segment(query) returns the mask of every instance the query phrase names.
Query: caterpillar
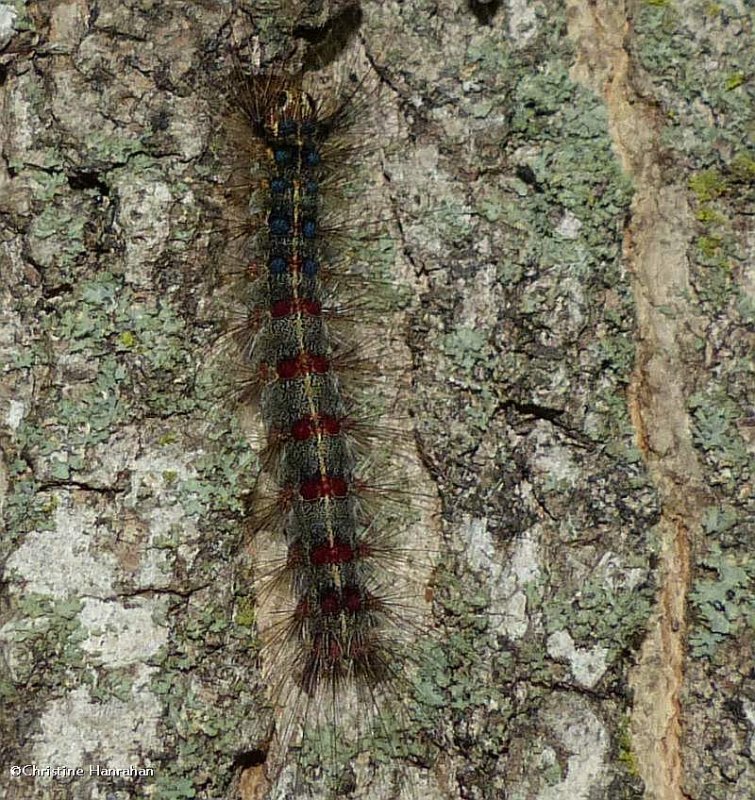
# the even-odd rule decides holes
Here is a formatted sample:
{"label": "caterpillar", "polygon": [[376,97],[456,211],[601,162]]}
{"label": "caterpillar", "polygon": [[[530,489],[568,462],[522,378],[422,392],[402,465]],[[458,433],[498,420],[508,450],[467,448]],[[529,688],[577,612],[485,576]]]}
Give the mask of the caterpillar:
{"label": "caterpillar", "polygon": [[[379,480],[389,468],[376,457],[379,442],[392,443],[397,460],[396,435],[405,436],[393,412],[391,425],[376,424],[375,393],[363,392],[363,379],[379,372],[383,378],[390,373],[369,350],[377,328],[385,325],[387,312],[379,291],[384,282],[365,253],[365,242],[350,248],[335,210],[350,188],[344,169],[357,151],[353,138],[362,110],[363,81],[350,77],[345,88],[309,90],[305,73],[276,68],[241,75],[235,96],[247,137],[245,177],[241,181],[249,237],[243,248],[244,268],[234,291],[243,311],[233,334],[245,374],[241,399],[258,410],[265,430],[261,459],[271,491],[266,501],[258,493],[248,519],[255,553],[258,614],[266,680],[277,715],[275,745],[268,761],[273,780],[277,769],[308,739],[320,744],[315,782],[324,782],[324,757],[337,766],[351,728],[352,753],[370,726],[387,724],[405,687],[409,655],[403,646],[417,628],[420,604],[412,570],[422,561],[403,538],[408,492],[397,490],[396,481]],[[293,796],[302,796],[301,775],[296,774]],[[343,791],[343,777],[336,775],[337,791]]]}

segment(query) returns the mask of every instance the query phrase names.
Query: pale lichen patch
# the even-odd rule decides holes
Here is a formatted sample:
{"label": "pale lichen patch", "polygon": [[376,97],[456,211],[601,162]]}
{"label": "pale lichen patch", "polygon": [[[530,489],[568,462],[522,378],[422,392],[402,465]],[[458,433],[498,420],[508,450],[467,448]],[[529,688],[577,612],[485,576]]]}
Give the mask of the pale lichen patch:
{"label": "pale lichen patch", "polygon": [[550,426],[545,423],[539,423],[531,439],[534,448],[532,458],[534,471],[551,485],[575,486],[581,477],[581,472],[574,460],[573,450],[561,444],[554,440]]}
{"label": "pale lichen patch", "polygon": [[33,531],[28,534],[21,545],[8,559],[8,570],[23,580],[24,591],[59,598],[87,595],[105,597],[111,594],[116,572],[116,564],[113,558],[101,552],[94,554],[94,541],[98,531],[103,533],[95,510],[75,503],[67,493],[58,493],[57,497],[59,504],[54,513],[54,529],[50,531]]}
{"label": "pale lichen patch", "polygon": [[750,699],[742,698],[742,705],[744,714],[750,728],[749,745],[749,750],[751,758],[755,759],[755,702],[748,700]]}
{"label": "pale lichen patch", "polygon": [[527,614],[527,586],[540,579],[541,571],[538,535],[534,529],[525,534],[514,544],[507,562],[503,566],[496,556],[496,550],[486,519],[472,519],[462,533],[466,544],[465,558],[471,569],[488,573],[483,585],[489,586],[489,617],[496,622],[495,629],[514,640],[523,637],[532,621],[532,613]]}
{"label": "pale lichen patch", "polygon": [[524,47],[538,34],[538,10],[543,11],[541,3],[524,0],[508,0],[508,27],[509,35],[516,47]]}
{"label": "pale lichen patch", "polygon": [[14,24],[18,16],[17,11],[12,7],[6,4],[0,4],[0,49],[6,46],[14,34]]}
{"label": "pale lichen patch", "polygon": [[149,183],[147,174],[139,183],[134,183],[132,174],[126,173],[116,186],[121,202],[116,224],[122,232],[126,242],[125,274],[128,280],[138,285],[150,281],[148,268],[165,248],[170,231],[170,224],[168,210],[173,199],[171,191],[165,182],[158,180]]}
{"label": "pale lichen patch", "polygon": [[571,212],[566,210],[556,229],[556,233],[566,239],[577,239],[584,224]]}
{"label": "pale lichen patch", "polygon": [[604,770],[604,762],[608,754],[609,736],[604,726],[594,713],[586,700],[575,696],[558,698],[551,702],[545,714],[549,727],[559,739],[559,745],[568,753],[566,775],[562,781],[543,790],[537,796],[537,800],[588,800],[592,797],[605,796],[607,777]]}
{"label": "pale lichen patch", "polygon": [[575,680],[582,685],[588,688],[594,687],[604,674],[608,666],[607,656],[608,652],[607,648],[596,646],[592,648],[581,648],[576,646],[568,631],[562,630],[550,635],[547,640],[547,651],[553,659],[567,661]]}
{"label": "pale lichen patch", "polygon": [[[168,633],[166,628],[156,625],[154,621],[156,600],[136,597],[128,600],[128,606],[113,602],[107,602],[92,598],[84,598],[79,620],[88,636],[78,646],[94,657],[93,662],[105,663],[109,669],[141,663],[153,656],[167,641]],[[166,601],[156,601],[165,613]]]}
{"label": "pale lichen patch", "polygon": [[87,766],[92,759],[101,765],[121,768],[136,764],[140,767],[139,758],[143,751],[159,748],[158,725],[161,706],[153,693],[146,687],[144,680],[150,671],[145,668],[142,672],[142,680],[134,683],[129,702],[113,699],[103,702],[93,701],[88,689],[81,687],[50,703],[40,718],[41,732],[32,749],[32,758],[42,764],[63,764],[75,766]]}
{"label": "pale lichen patch", "polygon": [[136,429],[132,426],[125,426],[104,441],[91,444],[88,449],[88,456],[84,462],[80,471],[81,480],[93,486],[112,486],[116,484],[120,474],[129,469],[139,450],[140,446]]}
{"label": "pale lichen patch", "polygon": [[22,402],[11,398],[6,415],[6,425],[13,431],[17,430],[26,412],[26,405]]}

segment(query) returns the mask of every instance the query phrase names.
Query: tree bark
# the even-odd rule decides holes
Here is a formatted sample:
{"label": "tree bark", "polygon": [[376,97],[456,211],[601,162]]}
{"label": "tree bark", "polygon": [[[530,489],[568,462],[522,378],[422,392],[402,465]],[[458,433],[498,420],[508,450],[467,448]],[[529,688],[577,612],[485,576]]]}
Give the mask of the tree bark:
{"label": "tree bark", "polygon": [[[752,318],[755,282],[747,257],[755,160],[746,143],[753,73],[750,14],[740,0],[557,0],[265,3],[57,0],[0,4],[0,146],[0,389],[3,603],[0,609],[2,798],[275,798],[263,755],[274,722],[262,684],[244,520],[258,465],[247,422],[238,418],[211,365],[223,251],[229,150],[221,119],[234,68],[233,49],[265,58],[322,48],[336,64],[358,64],[378,87],[364,102],[365,159],[373,189],[360,200],[392,236],[383,252],[396,281],[410,289],[398,359],[409,382],[416,439],[414,490],[437,494],[440,512],[425,532],[433,595],[427,630],[417,641],[417,689],[406,712],[422,755],[400,760],[387,732],[376,731],[374,749],[355,764],[355,797],[538,800],[745,800],[755,795],[755,688],[753,678]],[[80,775],[12,774],[24,766],[81,769]],[[101,771],[132,766],[155,774],[113,776]]]}

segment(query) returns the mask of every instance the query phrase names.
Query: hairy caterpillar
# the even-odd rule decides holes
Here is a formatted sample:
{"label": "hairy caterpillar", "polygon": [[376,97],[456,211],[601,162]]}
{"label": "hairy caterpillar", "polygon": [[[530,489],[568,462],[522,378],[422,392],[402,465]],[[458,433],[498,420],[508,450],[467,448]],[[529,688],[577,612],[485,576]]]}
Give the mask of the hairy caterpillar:
{"label": "hairy caterpillar", "polygon": [[[291,750],[313,742],[315,783],[324,783],[325,760],[337,765],[343,754],[359,752],[362,733],[372,725],[389,726],[395,699],[406,686],[407,654],[403,646],[417,625],[419,591],[410,575],[413,550],[402,528],[409,492],[398,489],[393,469],[378,458],[379,444],[405,435],[394,413],[390,425],[376,425],[375,394],[363,391],[364,378],[392,373],[377,361],[373,340],[389,318],[380,288],[385,281],[369,258],[370,238],[350,245],[337,204],[351,201],[345,168],[356,152],[354,136],[362,109],[363,82],[352,78],[339,90],[308,89],[306,74],[275,69],[243,77],[236,97],[248,138],[244,154],[253,177],[240,181],[250,236],[242,248],[245,270],[234,291],[243,311],[233,336],[244,365],[243,399],[258,409],[266,431],[262,459],[271,489],[268,501],[257,497],[249,517],[254,540],[259,617],[268,690],[277,712],[275,752],[267,761],[273,774]],[[343,777],[337,777],[338,786],[327,791],[344,791]],[[293,797],[303,793],[297,774]]]}

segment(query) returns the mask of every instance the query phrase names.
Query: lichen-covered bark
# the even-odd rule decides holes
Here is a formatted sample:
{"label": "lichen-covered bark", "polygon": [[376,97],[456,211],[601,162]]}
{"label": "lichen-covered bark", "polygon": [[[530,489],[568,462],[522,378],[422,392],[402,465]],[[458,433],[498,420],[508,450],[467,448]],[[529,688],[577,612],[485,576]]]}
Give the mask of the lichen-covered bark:
{"label": "lichen-covered bark", "polygon": [[[443,503],[431,630],[417,644],[417,688],[406,715],[418,749],[412,762],[397,764],[386,732],[356,771],[363,796],[526,800],[742,798],[755,794],[752,754],[755,701],[750,677],[752,605],[751,374],[753,279],[745,264],[753,154],[745,149],[752,28],[743,3],[688,0],[443,2],[267,3],[74,1],[0,4],[0,44],[9,43],[0,95],[0,314],[4,601],[0,615],[2,795],[9,798],[267,797],[268,782],[248,754],[267,741],[272,721],[261,685],[242,517],[258,463],[211,368],[224,178],[218,99],[230,76],[229,45],[244,35],[269,54],[324,37],[333,21],[360,34],[345,45],[346,61],[358,50],[377,73],[380,126],[365,144],[381,153],[374,216],[388,223],[394,248],[381,251],[412,295],[406,311],[418,448]],[[69,780],[9,775],[6,764],[84,767],[86,775]],[[89,774],[89,765],[153,767],[155,776],[116,779]],[[406,788],[393,790],[388,777],[395,766]]]}
{"label": "lichen-covered bark", "polygon": [[660,550],[662,579],[658,603],[632,682],[635,693],[632,731],[638,766],[650,798],[749,797],[755,789],[751,757],[752,723],[747,720],[753,686],[747,679],[752,649],[752,560],[753,508],[747,483],[752,477],[745,412],[752,383],[751,364],[742,369],[753,344],[744,329],[752,315],[753,287],[745,260],[747,244],[746,205],[752,201],[753,155],[746,150],[746,120],[752,109],[745,84],[752,24],[741,4],[664,3],[573,5],[571,20],[580,55],[575,72],[606,96],[615,146],[636,187],[625,254],[633,269],[640,333],[637,364],[631,395],[636,424],[650,470],[663,499]]}
{"label": "lichen-covered bark", "polygon": [[[256,650],[251,612],[244,604],[249,588],[238,584],[241,498],[252,482],[253,456],[226,407],[211,392],[201,366],[209,349],[208,326],[202,310],[212,287],[206,245],[214,221],[207,201],[214,173],[208,149],[215,124],[209,107],[195,91],[228,9],[196,9],[193,4],[64,2],[17,5],[18,55],[10,58],[2,96],[2,243],[4,508],[3,562],[8,583],[0,633],[3,644],[2,697],[3,792],[10,798],[132,796],[190,797],[194,791],[217,796],[230,776],[232,759],[260,735]],[[9,765],[84,767],[85,775],[71,780],[9,776]],[[154,768],[154,777],[111,779],[89,774],[89,766]]]}
{"label": "lichen-covered bark", "polygon": [[391,179],[409,214],[411,196],[425,197],[435,213],[403,224],[407,254],[428,279],[413,326],[420,440],[445,500],[446,549],[438,579],[438,618],[446,634],[432,679],[443,714],[441,745],[456,797],[641,797],[642,790],[628,742],[630,699],[625,676],[653,604],[653,535],[658,509],[627,412],[626,391],[634,364],[635,311],[621,246],[632,190],[612,150],[606,110],[598,96],[569,77],[574,45],[566,34],[564,9],[557,4],[516,5],[492,16],[456,13],[448,6],[435,18],[425,11],[426,30],[391,7],[373,17],[388,28],[387,77],[408,107],[418,156]]}

